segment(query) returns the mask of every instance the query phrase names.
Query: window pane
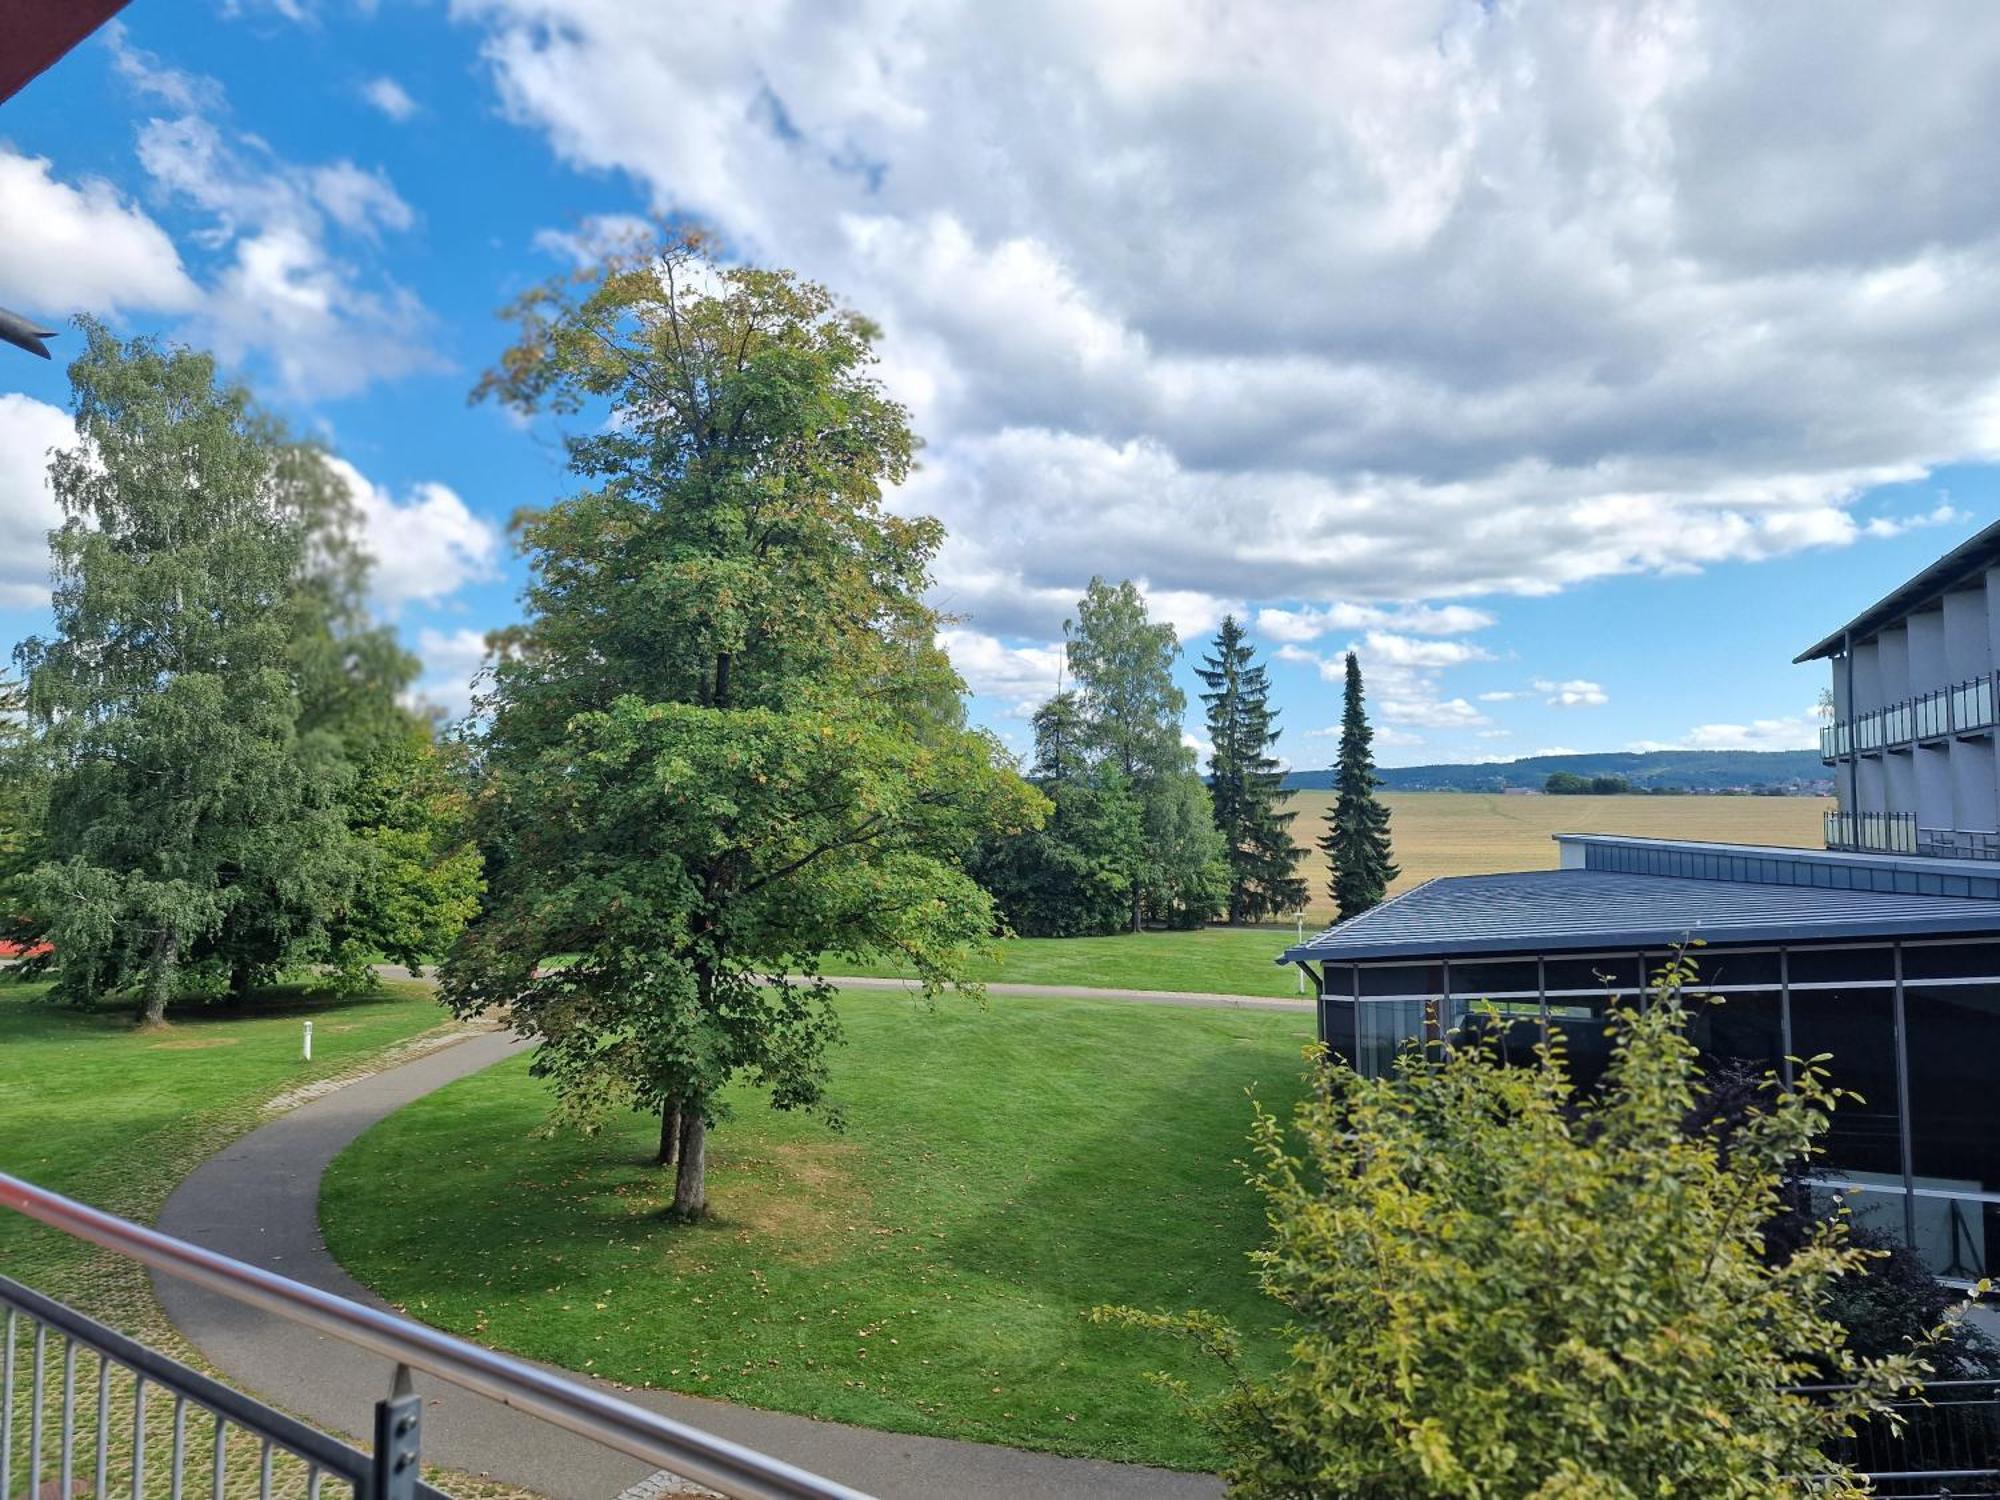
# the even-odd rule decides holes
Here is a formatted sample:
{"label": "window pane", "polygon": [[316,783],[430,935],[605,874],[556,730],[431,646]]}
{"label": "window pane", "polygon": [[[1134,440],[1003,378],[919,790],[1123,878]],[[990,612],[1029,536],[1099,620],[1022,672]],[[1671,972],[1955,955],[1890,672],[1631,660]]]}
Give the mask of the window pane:
{"label": "window pane", "polygon": [[1692,1037],[1707,1061],[1742,1060],[1759,1072],[1779,1072],[1784,1054],[1780,998],[1777,990],[1743,992],[1712,996],[1693,1004]]}
{"label": "window pane", "polygon": [[1387,1076],[1394,1072],[1396,1058],[1405,1043],[1420,1034],[1424,1018],[1424,1002],[1420,1000],[1368,1003],[1360,1006],[1360,1069],[1364,1076],[1374,1078]]}
{"label": "window pane", "polygon": [[1859,1171],[1900,1174],[1901,1168],[1891,990],[1824,991],[1792,992],[1791,1001],[1793,1052],[1801,1058],[1832,1054],[1826,1066],[1834,1086],[1859,1093],[1862,1099],[1843,1098],[1834,1112],[1818,1169],[1834,1174]]}
{"label": "window pane", "polygon": [[1503,1061],[1514,1067],[1533,1063],[1542,1037],[1540,1007],[1536,1000],[1492,1001],[1473,999],[1458,1005],[1459,1017],[1452,1040],[1455,1046],[1496,1045]]}
{"label": "window pane", "polygon": [[1537,966],[1533,960],[1506,962],[1452,962],[1448,975],[1453,996],[1475,997],[1514,992],[1536,993],[1538,987]]}
{"label": "window pane", "polygon": [[1320,1009],[1321,1040],[1328,1046],[1334,1065],[1353,1066],[1355,1059],[1355,1007],[1352,1003],[1330,999],[1322,1002]]}
{"label": "window pane", "polygon": [[1974,1281],[2000,1272],[2000,1206],[1968,1200],[1940,1199],[1919,1196],[1914,1199],[1916,1248],[1932,1274],[1946,1279]]}
{"label": "window pane", "polygon": [[1360,970],[1361,994],[1365,996],[1432,996],[1442,994],[1442,966],[1435,964],[1412,964],[1408,965],[1363,965]]}
{"label": "window pane", "polygon": [[1900,1244],[1905,1238],[1904,1195],[1900,1189],[1835,1192],[1820,1189],[1814,1192],[1815,1206],[1824,1213],[1840,1202],[1847,1204],[1853,1230],[1879,1236]]}
{"label": "window pane", "polygon": [[1601,1080],[1611,1056],[1611,1035],[1605,1022],[1611,1007],[1607,1001],[1591,1001],[1578,997],[1549,1003],[1551,1041],[1561,1040],[1570,1079],[1580,1090],[1594,1089]]}
{"label": "window pane", "polygon": [[1893,956],[1889,948],[1841,948],[1795,947],[1789,950],[1789,976],[1791,984],[1814,983],[1843,983],[1866,980],[1893,980]]}
{"label": "window pane", "polygon": [[1324,992],[1329,996],[1351,998],[1354,993],[1354,971],[1351,965],[1326,965],[1323,969]]}
{"label": "window pane", "polygon": [[2000,1091],[1993,1084],[1994,1059],[2000,1056],[2000,985],[1957,985],[1930,987],[1907,985],[1905,999],[1914,1169],[1918,1187],[2000,1192]]}
{"label": "window pane", "polygon": [[1906,980],[1977,977],[2000,977],[2000,945],[1981,942],[1932,945],[1906,944],[1904,951],[1904,975]]}
{"label": "window pane", "polygon": [[1587,958],[1551,958],[1545,961],[1545,982],[1549,990],[1583,990],[1587,991],[1634,990],[1638,983],[1639,961],[1636,955],[1601,955]]}
{"label": "window pane", "polygon": [[1697,989],[1710,986],[1775,985],[1779,982],[1779,957],[1776,951],[1738,951],[1705,948],[1692,950],[1690,956],[1698,975]]}

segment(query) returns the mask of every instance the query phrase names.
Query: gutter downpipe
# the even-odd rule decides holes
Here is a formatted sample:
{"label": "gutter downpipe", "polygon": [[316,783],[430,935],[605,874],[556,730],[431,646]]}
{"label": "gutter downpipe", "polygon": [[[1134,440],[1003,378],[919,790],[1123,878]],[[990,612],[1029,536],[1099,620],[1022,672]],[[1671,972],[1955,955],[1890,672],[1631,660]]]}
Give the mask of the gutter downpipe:
{"label": "gutter downpipe", "polygon": [[1858,735],[1852,727],[1859,720],[1854,697],[1854,663],[1852,630],[1843,631],[1843,654],[1846,682],[1846,703],[1850,726],[1849,765],[1849,801],[1848,810],[1855,848],[1862,848],[1860,814],[1858,794],[1858,768],[1859,758]]}

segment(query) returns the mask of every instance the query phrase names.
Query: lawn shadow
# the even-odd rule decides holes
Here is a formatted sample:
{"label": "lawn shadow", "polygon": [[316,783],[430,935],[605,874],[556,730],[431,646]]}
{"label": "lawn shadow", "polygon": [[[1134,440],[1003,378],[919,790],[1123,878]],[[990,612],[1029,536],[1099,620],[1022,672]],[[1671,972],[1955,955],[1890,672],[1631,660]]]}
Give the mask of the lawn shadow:
{"label": "lawn shadow", "polygon": [[1178,1071],[1156,1074],[1151,1084],[1095,1111],[1087,1128],[1038,1132],[1039,1158],[1021,1161],[1020,1175],[1001,1198],[945,1236],[940,1247],[951,1265],[1082,1307],[1137,1299],[1147,1304],[1257,1310],[1261,1306],[1246,1253],[1267,1239],[1262,1202],[1245,1180],[1253,1108],[1246,1090],[1254,1088],[1263,1107],[1285,1117],[1305,1090],[1302,1058],[1286,1077],[1270,1068],[1228,1067],[1228,1038],[1218,1038],[1218,1057],[1188,1059]]}

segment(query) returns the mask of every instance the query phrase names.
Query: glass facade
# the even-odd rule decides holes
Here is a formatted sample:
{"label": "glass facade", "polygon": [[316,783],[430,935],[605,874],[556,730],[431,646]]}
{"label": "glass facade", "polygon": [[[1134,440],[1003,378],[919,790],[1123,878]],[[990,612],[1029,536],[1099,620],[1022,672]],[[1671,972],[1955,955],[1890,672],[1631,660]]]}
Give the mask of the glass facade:
{"label": "glass facade", "polygon": [[[1701,949],[1692,956],[1701,976],[1692,1034],[1704,1057],[1717,1064],[1735,1059],[1790,1079],[1793,1060],[1819,1057],[1842,1098],[1816,1169],[1825,1191],[1843,1193],[1857,1222],[1911,1241],[1937,1275],[1963,1282],[2000,1274],[2000,1061],[2000,937],[1974,940]],[[1500,1037],[1510,1059],[1529,1061],[1542,1037],[1559,1033],[1578,1083],[1595,1083],[1610,1055],[1604,1020],[1614,1006],[1630,1002],[1667,954],[1625,952],[1330,966],[1320,1029],[1332,1052],[1368,1076],[1383,1076],[1414,1040],[1435,1048],[1476,1035]]]}

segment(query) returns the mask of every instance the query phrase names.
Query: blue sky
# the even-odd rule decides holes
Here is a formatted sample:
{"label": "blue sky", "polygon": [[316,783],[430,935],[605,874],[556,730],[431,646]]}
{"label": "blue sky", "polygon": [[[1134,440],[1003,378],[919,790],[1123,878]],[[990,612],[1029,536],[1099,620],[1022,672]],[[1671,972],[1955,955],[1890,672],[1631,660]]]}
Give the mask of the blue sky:
{"label": "blue sky", "polygon": [[[1025,712],[1051,688],[1062,615],[1091,573],[1139,578],[1196,655],[1224,609],[1242,613],[1270,657],[1293,764],[1327,762],[1340,652],[1362,652],[1386,764],[1679,744],[1773,748],[1807,744],[1820,673],[1788,665],[1795,652],[2000,511],[2000,190],[1984,153],[2000,121],[2000,35],[1915,8],[1898,19],[1678,3],[1630,13],[1435,1],[1348,15],[1287,3],[955,7],[897,1],[697,8],[590,0],[140,2],[0,111],[0,303],[54,322],[75,311],[212,347],[267,402],[340,453],[382,559],[378,604],[427,660],[425,692],[456,707],[484,630],[512,618],[521,577],[505,519],[564,492],[553,428],[521,426],[466,395],[507,337],[496,309],[628,216],[670,212],[712,225],[736,252],[816,275],[885,324],[883,373],[929,441],[923,470],[894,503],[940,514],[952,532],[936,591],[978,718],[1025,746]],[[63,368],[0,358],[0,643],[43,628],[48,507],[39,455],[62,432]]]}

